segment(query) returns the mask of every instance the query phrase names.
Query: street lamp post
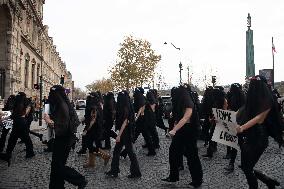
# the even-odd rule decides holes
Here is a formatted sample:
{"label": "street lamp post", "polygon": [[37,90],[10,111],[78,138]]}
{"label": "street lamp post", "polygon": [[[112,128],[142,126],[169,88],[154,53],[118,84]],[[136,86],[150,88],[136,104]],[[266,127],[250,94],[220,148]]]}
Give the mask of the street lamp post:
{"label": "street lamp post", "polygon": [[183,70],[181,61],[179,64],[179,68],[180,78],[180,86],[182,84],[182,80],[181,71]]}
{"label": "street lamp post", "polygon": [[42,68],[43,64],[42,66],[42,60],[41,63],[41,75],[39,77],[40,81],[39,85],[40,93],[40,105],[39,120],[39,126],[42,126],[42,114],[43,110],[42,106],[43,104],[42,105],[43,98],[42,100],[43,87],[43,83],[42,78],[43,80],[42,75],[43,75]]}
{"label": "street lamp post", "polygon": [[[180,80],[180,84],[182,84],[182,80],[181,71],[183,70],[181,61],[180,60],[179,66]],[[178,47],[177,47],[172,43],[170,43],[174,48],[180,51],[182,49]],[[169,43],[165,42],[163,43],[166,45]]]}

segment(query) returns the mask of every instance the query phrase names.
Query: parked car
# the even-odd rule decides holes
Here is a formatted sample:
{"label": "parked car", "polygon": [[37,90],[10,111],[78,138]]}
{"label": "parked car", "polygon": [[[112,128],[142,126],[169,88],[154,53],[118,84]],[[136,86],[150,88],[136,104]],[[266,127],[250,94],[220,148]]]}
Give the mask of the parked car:
{"label": "parked car", "polygon": [[170,118],[170,114],[172,110],[172,107],[171,96],[161,96],[164,107],[163,111],[164,115],[163,113],[165,119],[169,119]]}
{"label": "parked car", "polygon": [[86,108],[86,100],[77,100],[76,103],[76,110],[79,110],[81,108]]}

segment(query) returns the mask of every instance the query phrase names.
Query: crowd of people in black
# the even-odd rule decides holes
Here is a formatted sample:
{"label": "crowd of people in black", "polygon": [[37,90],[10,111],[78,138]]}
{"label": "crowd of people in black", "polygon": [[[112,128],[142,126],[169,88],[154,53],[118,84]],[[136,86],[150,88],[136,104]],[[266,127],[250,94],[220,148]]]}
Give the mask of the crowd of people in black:
{"label": "crowd of people in black", "polygon": [[[148,149],[146,156],[155,156],[160,146],[160,142],[157,127],[165,131],[167,137],[171,137],[171,143],[169,149],[169,162],[170,168],[168,177],[161,179],[165,182],[174,182],[179,181],[179,171],[184,169],[183,155],[186,159],[192,180],[189,184],[196,189],[203,184],[203,170],[198,153],[197,141],[202,139],[207,150],[207,154],[202,154],[203,158],[212,158],[217,149],[217,143],[211,140],[213,135],[216,124],[212,109],[215,108],[237,112],[237,133],[240,150],[241,163],[240,167],[245,175],[250,189],[257,189],[259,179],[272,189],[281,183],[253,168],[268,145],[268,136],[273,137],[279,144],[280,148],[283,144],[283,114],[277,100],[280,96],[277,90],[272,90],[263,76],[256,76],[251,78],[247,90],[243,90],[242,85],[235,83],[231,85],[229,92],[225,93],[224,87],[207,87],[201,103],[196,92],[191,90],[190,85],[184,84],[171,89],[172,112],[168,122],[169,127],[165,126],[163,115],[163,102],[156,89],[151,89],[145,95],[143,87],[139,87],[134,90],[132,99],[128,91],[123,90],[117,94],[117,100],[112,92],[103,95],[99,91],[91,92],[87,97],[84,119],[79,121],[78,117],[62,86],[56,85],[50,89],[49,98],[44,102],[49,106],[49,111],[44,113],[44,119],[48,127],[48,139],[45,143],[49,146],[45,152],[52,152],[50,183],[49,188],[56,189],[64,188],[64,181],[69,182],[79,188],[85,188],[87,181],[85,177],[72,168],[65,165],[71,149],[78,139],[76,135],[77,129],[81,122],[85,125],[83,130],[81,148],[77,153],[80,155],[89,153],[84,168],[95,167],[97,157],[102,158],[106,166],[111,159],[110,170],[105,173],[107,177],[117,178],[120,172],[119,165],[120,157],[129,157],[131,163],[128,178],[140,178],[142,175],[133,145],[142,133],[145,143],[142,147]],[[30,99],[25,94],[21,92],[14,96],[12,94],[8,99],[3,110],[12,112],[11,117],[13,124],[5,153],[3,153],[7,136],[11,129],[3,127],[0,142],[0,159],[7,162],[10,167],[12,152],[19,138],[26,144],[26,158],[31,158],[36,155],[33,150],[33,144],[29,134],[33,134],[42,140],[42,134],[30,131],[30,126],[33,120],[33,107]],[[227,153],[224,158],[229,160],[228,165],[224,168],[229,173],[234,171],[238,151],[231,147],[227,147]],[[111,150],[111,137],[115,140],[112,158],[108,150]]]}

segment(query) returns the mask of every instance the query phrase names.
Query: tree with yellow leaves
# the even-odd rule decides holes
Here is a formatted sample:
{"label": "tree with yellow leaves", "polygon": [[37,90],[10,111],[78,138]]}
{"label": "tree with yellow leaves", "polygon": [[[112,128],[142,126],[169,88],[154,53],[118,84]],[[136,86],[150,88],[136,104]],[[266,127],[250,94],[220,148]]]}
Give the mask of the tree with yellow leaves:
{"label": "tree with yellow leaves", "polygon": [[111,68],[110,72],[111,76],[111,81],[113,82],[115,90],[120,90],[124,89],[128,90],[137,86],[141,86],[146,83],[153,78],[155,68],[157,64],[161,59],[161,55],[157,55],[153,49],[151,49],[151,43],[145,40],[141,39],[137,39],[132,36],[127,36],[124,40],[120,45],[121,46],[117,54],[118,59],[116,64]]}
{"label": "tree with yellow leaves", "polygon": [[111,80],[112,79],[106,79],[104,78],[100,80],[97,80],[94,82],[86,86],[87,90],[91,92],[92,91],[99,91],[103,94],[105,94],[106,93],[114,90],[113,84]]}

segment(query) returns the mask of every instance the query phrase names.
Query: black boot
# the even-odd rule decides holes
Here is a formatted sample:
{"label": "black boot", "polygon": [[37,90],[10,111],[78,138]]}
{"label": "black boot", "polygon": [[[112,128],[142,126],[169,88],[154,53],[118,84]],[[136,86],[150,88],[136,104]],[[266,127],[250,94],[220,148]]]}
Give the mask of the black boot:
{"label": "black boot", "polygon": [[86,150],[82,148],[83,149],[80,149],[77,153],[78,155],[82,155],[86,154]]}
{"label": "black boot", "polygon": [[11,159],[11,155],[10,155],[6,153],[0,153],[0,159],[7,162],[8,163],[8,167],[9,167],[11,162],[10,163]]}
{"label": "black boot", "polygon": [[266,184],[269,189],[274,189],[276,185],[277,186],[280,186],[280,183],[277,181],[269,177],[261,172],[257,170],[254,170],[254,173],[256,177],[264,183]]}
{"label": "black boot", "polygon": [[228,166],[224,168],[228,173],[230,173],[234,171],[234,163],[230,162]]}

